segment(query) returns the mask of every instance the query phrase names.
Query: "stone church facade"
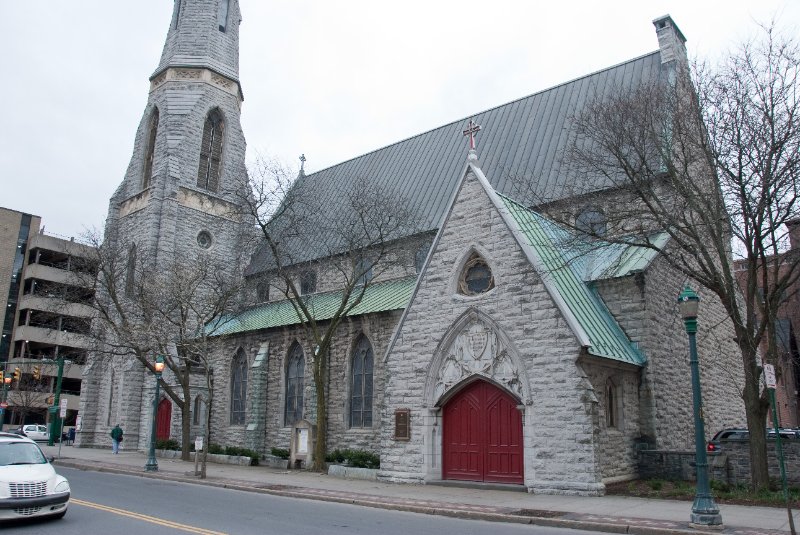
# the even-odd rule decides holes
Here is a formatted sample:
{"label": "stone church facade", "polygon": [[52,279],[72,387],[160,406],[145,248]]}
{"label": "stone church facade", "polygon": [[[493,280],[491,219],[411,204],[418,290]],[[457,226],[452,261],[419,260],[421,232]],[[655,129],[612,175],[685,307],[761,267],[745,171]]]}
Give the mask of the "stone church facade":
{"label": "stone church facade", "polygon": [[[635,477],[638,444],[677,450],[693,444],[692,409],[685,334],[675,301],[686,280],[655,255],[620,248],[588,260],[572,259],[561,228],[513,199],[509,176],[526,176],[536,188],[577,214],[597,207],[611,194],[600,187],[593,201],[568,198],[564,184],[576,179],[559,166],[571,117],[592,89],[610,81],[631,85],[647,76],[667,74],[685,55],[684,38],[670,17],[655,20],[658,51],[474,116],[483,127],[477,150],[469,151],[460,134],[467,121],[457,121],[300,179],[319,185],[325,198],[336,204],[344,187],[365,176],[414,200],[422,232],[398,239],[397,261],[368,286],[364,304],[341,323],[331,350],[328,392],[328,448],[366,449],[381,455],[380,479],[408,483],[456,480],[514,484],[540,493],[601,494],[607,483]],[[288,448],[297,420],[316,420],[310,364],[315,349],[299,322],[288,313],[286,300],[263,290],[271,270],[260,249],[245,245],[251,231],[241,203],[248,184],[244,161],[245,144],[239,121],[242,94],[238,78],[239,3],[235,0],[177,0],[161,61],[151,80],[151,89],[128,171],[110,203],[107,236],[163,266],[200,248],[211,251],[247,280],[242,309],[213,347],[216,389],[212,417],[212,437],[268,454],[271,448]],[[98,357],[86,366],[79,445],[104,445],[111,425],[120,422],[126,430],[126,447],[147,448],[153,391],[142,387],[145,371],[136,361],[110,362]],[[714,335],[699,338],[707,430],[743,423],[735,347],[722,310],[711,297],[703,302],[703,323]],[[323,258],[314,258],[313,285],[306,289],[310,300],[336,296],[337,284]],[[175,410],[162,418],[172,439],[180,434],[180,417]],[[423,249],[403,247],[422,236]],[[254,252],[248,263],[241,252]]]}

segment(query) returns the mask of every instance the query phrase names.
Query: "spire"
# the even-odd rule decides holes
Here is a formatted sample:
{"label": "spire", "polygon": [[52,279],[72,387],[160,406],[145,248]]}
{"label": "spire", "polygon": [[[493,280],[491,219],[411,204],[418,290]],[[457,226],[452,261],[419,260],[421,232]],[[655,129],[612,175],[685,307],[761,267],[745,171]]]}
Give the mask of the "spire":
{"label": "spire", "polygon": [[162,55],[158,66],[151,78],[152,82],[170,68],[192,68],[207,69],[238,84],[239,80],[238,75],[239,56],[238,52],[239,28],[241,17],[238,0],[174,0],[174,9]]}

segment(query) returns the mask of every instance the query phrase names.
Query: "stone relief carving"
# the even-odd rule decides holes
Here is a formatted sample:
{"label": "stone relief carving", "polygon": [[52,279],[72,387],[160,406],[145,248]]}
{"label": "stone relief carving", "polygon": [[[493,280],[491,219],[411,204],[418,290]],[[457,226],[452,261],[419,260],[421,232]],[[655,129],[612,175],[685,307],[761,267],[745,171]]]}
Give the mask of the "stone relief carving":
{"label": "stone relief carving", "polygon": [[227,89],[232,85],[231,81],[221,76],[212,73],[211,78],[212,82],[222,87]]}
{"label": "stone relief carving", "polygon": [[519,373],[515,367],[510,356],[495,332],[481,321],[476,319],[467,325],[456,337],[440,367],[435,388],[435,399],[439,399],[447,391],[466,377],[473,375],[482,375],[504,385],[521,398],[523,393]]}
{"label": "stone relief carving", "polygon": [[201,71],[194,69],[181,69],[179,70],[175,70],[175,77],[179,79],[199,79],[201,76]]}

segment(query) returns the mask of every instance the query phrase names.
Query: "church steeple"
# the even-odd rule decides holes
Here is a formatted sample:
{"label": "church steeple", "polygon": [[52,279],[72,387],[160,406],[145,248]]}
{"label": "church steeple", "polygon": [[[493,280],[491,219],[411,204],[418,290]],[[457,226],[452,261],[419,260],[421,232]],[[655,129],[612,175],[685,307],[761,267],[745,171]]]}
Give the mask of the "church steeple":
{"label": "church steeple", "polygon": [[169,68],[182,68],[186,67],[205,68],[239,83],[238,74],[239,60],[238,56],[240,13],[238,0],[174,0],[174,9],[162,55],[158,67],[151,77],[152,81]]}

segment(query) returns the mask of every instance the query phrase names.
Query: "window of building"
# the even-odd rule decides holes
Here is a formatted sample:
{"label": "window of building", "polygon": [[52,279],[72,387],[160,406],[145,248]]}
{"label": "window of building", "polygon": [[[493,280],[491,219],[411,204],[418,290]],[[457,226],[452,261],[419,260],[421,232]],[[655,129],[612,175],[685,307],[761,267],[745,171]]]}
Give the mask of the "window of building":
{"label": "window of building", "polygon": [[214,192],[218,191],[221,167],[222,145],[223,141],[224,127],[222,117],[219,110],[214,109],[208,116],[205,122],[202,137],[197,182],[197,186],[203,189]]}
{"label": "window of building", "polygon": [[258,302],[264,302],[269,301],[270,289],[270,284],[266,281],[259,281],[256,286],[256,293]]}
{"label": "window of building", "polygon": [[206,421],[206,403],[202,396],[200,395],[195,397],[193,411],[193,425],[205,425]]}
{"label": "window of building", "polygon": [[577,216],[575,226],[579,231],[592,236],[601,237],[606,235],[607,231],[607,219],[603,213],[599,210],[594,208],[586,208]]}
{"label": "window of building", "polygon": [[230,421],[231,425],[240,425],[245,423],[247,379],[247,359],[244,350],[240,348],[234,357],[231,366],[231,388],[230,411]]}
{"label": "window of building", "polygon": [[427,257],[428,252],[430,248],[430,244],[425,244],[416,251],[415,256],[414,262],[416,273],[419,274],[424,266],[424,263]]}
{"label": "window of building", "polygon": [[126,297],[131,297],[134,295],[136,270],[137,252],[136,245],[132,244],[129,249],[126,268],[126,272],[124,292]]}
{"label": "window of building", "polygon": [[606,401],[606,426],[610,429],[622,429],[622,394],[621,387],[616,384],[614,380],[608,379],[606,383],[605,393]]}
{"label": "window of building", "polygon": [[212,246],[213,240],[211,235],[208,231],[204,230],[199,232],[197,236],[197,242],[200,247],[204,249],[208,249]]}
{"label": "window of building", "polygon": [[317,277],[315,271],[308,270],[301,273],[300,280],[300,290],[302,295],[305,295],[313,293],[316,291],[317,281]]}
{"label": "window of building", "polygon": [[220,0],[218,8],[218,26],[220,32],[225,32],[226,30],[229,8],[229,0]]}
{"label": "window of building", "polygon": [[354,274],[357,280],[356,285],[363,285],[369,283],[373,278],[373,260],[366,258],[361,258],[356,262]]}
{"label": "window of building", "polygon": [[303,351],[299,344],[295,343],[290,350],[287,359],[285,394],[285,425],[291,425],[302,419],[303,415],[304,377],[304,371],[305,365]]}
{"label": "window of building", "polygon": [[156,136],[159,119],[159,112],[158,108],[155,108],[151,116],[147,136],[147,142],[145,150],[145,155],[144,168],[142,182],[142,190],[147,188],[151,185],[153,164],[155,150]]}
{"label": "window of building", "polygon": [[373,376],[373,365],[374,361],[372,347],[365,335],[361,335],[356,343],[352,357],[352,367],[350,391],[350,427],[372,427]]}
{"label": "window of building", "polygon": [[465,264],[460,278],[459,285],[460,294],[469,295],[475,295],[486,292],[494,287],[494,280],[491,270],[488,265],[482,257],[476,253],[475,252]]}

